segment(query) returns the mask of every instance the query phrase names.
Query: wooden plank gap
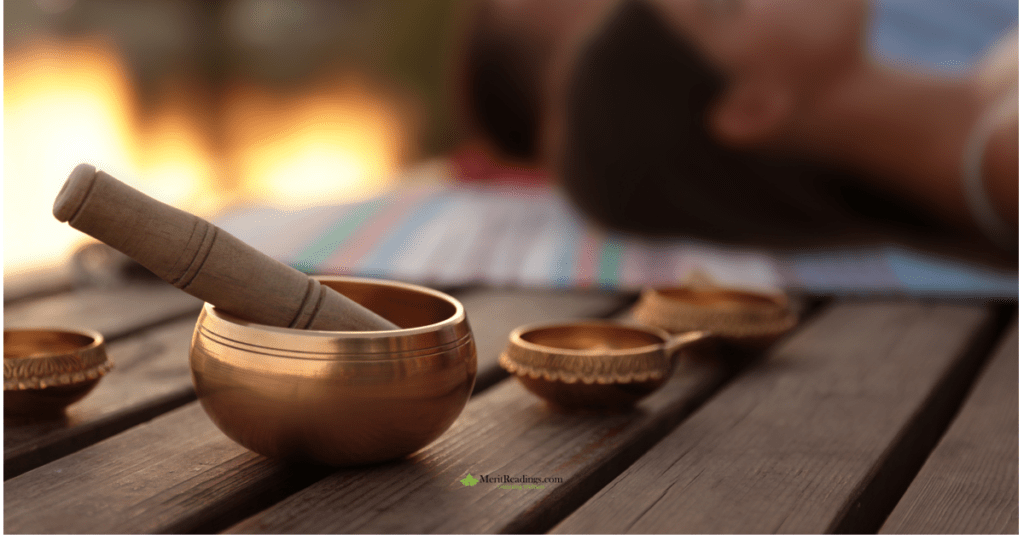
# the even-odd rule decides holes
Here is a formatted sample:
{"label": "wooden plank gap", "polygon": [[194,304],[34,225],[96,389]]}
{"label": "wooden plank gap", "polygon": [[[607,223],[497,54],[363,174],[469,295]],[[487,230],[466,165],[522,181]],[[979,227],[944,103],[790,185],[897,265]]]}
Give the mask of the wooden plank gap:
{"label": "wooden plank gap", "polygon": [[1019,326],[1015,320],[1014,326],[1005,336],[970,392],[964,405],[882,528],[880,533],[1019,533]]}
{"label": "wooden plank gap", "polygon": [[[197,402],[192,402],[110,438],[5,482],[4,528],[6,532],[131,533],[171,532],[208,532],[204,524],[217,522],[218,515],[229,521],[248,512],[250,508],[269,504],[332,472],[326,468],[274,460],[252,453],[224,436],[213,424]],[[39,507],[39,503],[50,500],[61,505]]]}
{"label": "wooden plank gap", "polygon": [[634,463],[551,530],[558,533],[617,532],[659,533],[702,532],[827,532],[871,477],[894,441],[989,318],[987,309],[892,301],[835,303],[777,346],[766,359],[739,375]]}
{"label": "wooden plank gap", "polygon": [[[718,369],[698,365],[683,371],[634,412],[609,416],[568,414],[550,410],[515,382],[505,381],[475,397],[464,415],[444,437],[408,460],[375,467],[343,470],[230,528],[227,532],[368,532],[421,533],[425,532],[530,533],[541,532],[610,480],[705,399],[725,380]],[[539,490],[503,490],[494,482],[465,487],[458,481],[469,473],[475,476],[499,474],[558,477],[563,481]]]}
{"label": "wooden plank gap", "polygon": [[73,453],[135,426],[196,400],[195,391],[189,386],[176,392],[154,399],[149,400],[137,406],[128,414],[115,413],[81,426],[66,428],[51,434],[39,441],[12,448],[5,452],[4,467],[4,477],[5,481],[57,459]]}
{"label": "wooden plank gap", "polygon": [[1014,318],[1014,307],[1007,304],[991,305],[992,313],[986,322],[975,332],[966,350],[935,387],[921,408],[910,421],[859,493],[854,495],[848,506],[830,529],[829,533],[877,533],[910,485],[958,413],[974,383]]}
{"label": "wooden plank gap", "polygon": [[[321,465],[299,462],[275,461],[248,452],[232,460],[236,467],[233,472],[223,474],[220,480],[205,481],[204,494],[189,488],[192,500],[217,500],[218,506],[203,509],[196,507],[194,515],[183,515],[168,518],[166,524],[160,526],[160,533],[219,533],[240,521],[280,502],[289,496],[314,484],[333,473],[334,469]],[[251,485],[245,493],[233,491],[234,480],[245,477],[262,478],[261,484]],[[267,471],[267,464],[285,464],[287,468]],[[266,478],[268,471],[273,475]]]}
{"label": "wooden plank gap", "polygon": [[[409,459],[367,468],[342,470],[270,460],[248,451],[231,441],[214,426],[198,403],[191,403],[13,478],[5,483],[5,529],[9,532],[212,532],[227,527],[272,507],[286,497],[293,497],[331,474],[338,477],[405,465],[413,474],[400,474],[394,485],[381,487],[378,478],[353,490],[357,501],[407,488],[410,480],[425,469]],[[551,297],[539,292],[498,292],[507,305],[518,300],[536,300],[532,305],[475,308],[467,304],[475,337],[491,341],[489,350],[480,348],[481,359],[497,367],[497,357],[512,326],[538,320],[537,315],[575,309],[579,313],[607,307],[608,295]],[[167,327],[152,335],[161,338],[159,353],[178,369],[175,380],[188,380],[187,350],[191,325],[181,324],[175,333]],[[477,440],[466,440],[422,453],[445,465],[462,461],[465,448],[473,451],[473,457],[505,452],[483,447]],[[130,362],[147,360],[156,350],[123,348],[125,366],[120,371],[141,372],[142,365]],[[536,399],[521,390],[515,399],[497,398],[516,407],[529,404],[528,414],[535,410]],[[110,345],[145,346],[144,335]],[[473,413],[482,396],[474,395],[460,421]],[[676,386],[683,389],[712,371],[704,371]],[[99,402],[99,388],[106,388],[103,381],[94,393],[80,403]],[[104,407],[112,403],[119,389],[111,388]],[[519,386],[505,380],[499,390],[515,389]],[[418,495],[434,495],[435,488],[418,490]],[[499,426],[509,424],[504,417],[490,422]],[[474,429],[464,429],[463,437],[475,437]],[[486,304],[488,295],[476,296]],[[421,479],[422,484],[434,483],[431,479]],[[571,305],[577,298],[584,306]],[[366,514],[377,510],[372,503]],[[480,438],[495,440],[488,433]],[[122,379],[123,388],[132,383]],[[141,389],[127,389],[125,395]],[[572,429],[562,432],[572,437]],[[485,394],[497,394],[490,388]]]}
{"label": "wooden plank gap", "polygon": [[203,304],[200,300],[177,289],[163,281],[141,282],[110,288],[84,288],[69,293],[52,296],[4,307],[4,329],[19,328],[54,328],[89,329],[99,331],[109,342],[186,317],[191,317],[194,322]]}
{"label": "wooden plank gap", "polygon": [[694,392],[679,408],[659,419],[601,464],[581,476],[577,485],[559,487],[559,492],[552,493],[551,500],[541,506],[528,509],[512,519],[501,529],[501,533],[545,533],[550,530],[623,472],[662,438],[715,395],[726,384],[741,371],[742,367],[723,367],[719,376]]}
{"label": "wooden plank gap", "polygon": [[4,429],[4,454],[5,478],[10,478],[91,445],[187,403],[195,398],[188,363],[188,350],[195,323],[194,319],[186,318],[160,328],[148,330],[131,337],[114,341],[108,345],[108,355],[116,366],[85,398],[69,407],[60,418],[45,420],[6,418]]}
{"label": "wooden plank gap", "polygon": [[[544,405],[515,381],[502,381],[471,399],[470,406],[446,435],[407,461],[384,466],[344,470],[229,528],[227,532],[478,532],[529,533],[544,532],[607,484],[718,392],[744,365],[760,359],[753,355],[728,355],[731,359],[686,359],[672,380],[630,413],[613,415],[565,414]],[[504,490],[493,481],[465,488],[460,480],[468,475],[507,474],[560,477],[561,481],[542,489]]]}
{"label": "wooden plank gap", "polygon": [[[551,501],[547,508],[538,507],[515,518],[500,531],[504,533],[546,533],[575,511],[601,489],[614,480],[661,439],[669,434],[683,421],[715,396],[721,389],[735,378],[767,357],[768,352],[735,352],[719,347],[711,350],[717,351],[716,360],[720,376],[704,385],[704,389],[695,391],[672,417],[663,419],[649,429],[634,442],[621,450],[605,464],[583,477],[579,485],[570,493],[561,494]],[[790,298],[798,314],[802,325],[827,309],[832,302],[831,298],[811,298],[791,294]],[[616,310],[610,317],[626,318],[635,299]],[[785,343],[785,338],[778,342]]]}

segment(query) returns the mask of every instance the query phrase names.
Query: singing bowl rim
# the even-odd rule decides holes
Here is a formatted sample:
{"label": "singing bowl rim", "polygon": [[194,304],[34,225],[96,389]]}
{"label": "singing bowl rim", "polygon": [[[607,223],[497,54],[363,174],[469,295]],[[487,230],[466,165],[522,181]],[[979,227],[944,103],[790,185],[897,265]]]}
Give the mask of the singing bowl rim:
{"label": "singing bowl rim", "polygon": [[[197,322],[202,334],[216,338],[222,343],[237,344],[243,349],[267,352],[276,357],[338,360],[348,358],[383,360],[414,357],[426,350],[431,350],[462,344],[471,334],[465,309],[460,301],[443,292],[416,284],[366,277],[324,275],[312,277],[324,283],[339,282],[394,288],[435,298],[451,306],[454,312],[441,321],[415,327],[383,331],[344,331],[304,330],[266,325],[248,321],[218,309],[210,303],[204,303],[203,311],[206,321]],[[386,342],[400,340],[405,344],[401,347],[386,346]],[[267,343],[255,343],[254,339],[263,336]]]}
{"label": "singing bowl rim", "polygon": [[[663,351],[666,343],[671,339],[671,334],[662,328],[650,325],[635,323],[628,323],[611,320],[592,320],[566,321],[538,322],[520,326],[511,331],[509,338],[509,343],[515,343],[528,350],[577,356],[586,356],[610,359],[616,357]],[[591,328],[591,327],[604,328],[611,327],[645,332],[661,339],[661,343],[654,343],[633,348],[617,349],[587,349],[555,348],[527,340],[522,336],[527,333],[543,329],[570,328],[576,327]]]}
{"label": "singing bowl rim", "polygon": [[[667,348],[673,336],[663,329],[655,326],[609,320],[581,320],[541,322],[520,326],[510,333],[506,349],[499,358],[499,364],[508,371],[520,378],[541,379],[569,384],[627,384],[661,380],[671,373],[675,363]],[[637,347],[618,349],[578,349],[555,347],[529,341],[522,335],[546,329],[569,328],[596,328],[602,329],[611,328],[643,332],[662,341]]]}
{"label": "singing bowl rim", "polygon": [[[100,332],[88,329],[60,328],[42,328],[4,328],[5,347],[4,356],[4,391],[18,391],[42,389],[61,386],[69,386],[98,380],[113,368],[113,364],[107,355],[105,338]],[[41,335],[74,336],[90,340],[89,343],[73,347],[8,357],[8,336],[31,337]]]}

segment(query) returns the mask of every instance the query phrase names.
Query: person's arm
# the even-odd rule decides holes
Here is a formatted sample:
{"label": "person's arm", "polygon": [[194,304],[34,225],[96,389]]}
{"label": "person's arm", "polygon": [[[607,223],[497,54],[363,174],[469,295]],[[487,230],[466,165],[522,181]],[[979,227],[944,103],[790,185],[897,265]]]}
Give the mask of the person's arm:
{"label": "person's arm", "polygon": [[999,44],[970,76],[958,77],[918,74],[865,61],[825,91],[783,134],[783,145],[816,156],[844,163],[861,171],[861,176],[875,185],[915,202],[952,224],[979,232],[1006,249],[1015,249],[1017,238],[1018,143],[1016,35],[1011,46]]}
{"label": "person's arm", "polygon": [[[993,215],[1000,220],[992,224],[989,233],[999,233],[999,222],[1009,229],[1001,232],[1010,235],[1005,238],[1016,242],[1018,234],[1019,208],[1018,196],[1019,184],[1018,31],[1014,29],[992,48],[976,69],[973,77],[975,90],[985,105],[985,110],[976,124],[969,142],[977,143],[977,161],[965,161],[965,180],[970,180],[971,166],[978,171],[979,196],[984,195],[990,203],[989,207],[975,206],[975,219],[980,220]],[[985,210],[991,210],[994,214],[985,215]],[[966,188],[976,187],[967,182]],[[984,202],[979,198],[976,203]],[[968,153],[968,158],[975,155]]]}

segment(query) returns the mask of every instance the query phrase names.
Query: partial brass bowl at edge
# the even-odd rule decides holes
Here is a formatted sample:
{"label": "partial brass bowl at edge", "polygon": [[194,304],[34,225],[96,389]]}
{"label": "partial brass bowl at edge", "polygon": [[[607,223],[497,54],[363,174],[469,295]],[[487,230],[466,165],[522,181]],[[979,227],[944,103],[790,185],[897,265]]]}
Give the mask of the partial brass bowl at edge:
{"label": "partial brass bowl at edge", "polygon": [[300,458],[338,466],[366,464],[403,457],[424,447],[448,429],[464,408],[475,382],[477,363],[475,345],[464,309],[459,301],[441,292],[414,285],[388,281],[347,277],[316,277],[320,281],[402,327],[398,330],[370,332],[308,331],[253,324],[229,315],[206,303],[196,324],[190,354],[193,381],[200,401],[210,418],[227,436],[251,450],[274,458]]}
{"label": "partial brass bowl at edge", "polygon": [[103,336],[98,332],[86,330],[42,329],[4,329],[4,415],[18,418],[55,417],[61,415],[66,407],[80,400],[92,390],[113,365],[107,356]]}
{"label": "partial brass bowl at edge", "polygon": [[675,367],[677,354],[690,344],[705,337],[706,333],[696,332],[673,336],[658,328],[607,321],[583,321],[536,324],[519,327],[510,333],[508,345],[498,361],[502,367],[514,375],[527,389],[559,408],[574,410],[626,410],[662,386],[671,375]]}

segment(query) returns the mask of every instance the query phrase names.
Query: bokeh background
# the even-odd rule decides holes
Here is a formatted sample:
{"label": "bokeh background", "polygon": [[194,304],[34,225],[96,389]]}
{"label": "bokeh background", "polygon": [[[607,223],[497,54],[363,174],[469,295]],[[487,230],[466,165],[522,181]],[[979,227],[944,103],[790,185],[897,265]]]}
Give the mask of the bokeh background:
{"label": "bokeh background", "polygon": [[403,168],[451,150],[457,142],[451,87],[454,49],[462,4],[454,0],[132,0],[14,0],[4,2],[4,267],[6,274],[60,262],[87,237],[55,221],[48,210],[67,173],[79,162],[89,162],[158,199],[205,216],[242,201],[292,206],[360,200],[393,186]]}
{"label": "bokeh background", "polygon": [[[88,238],[51,217],[52,201],[72,167],[86,161],[158,199],[212,219],[243,204],[295,210],[367,200],[415,180],[451,180],[450,156],[466,147],[456,104],[458,47],[472,0],[9,0],[4,3],[4,268],[5,276],[61,264]],[[871,52],[881,58],[949,72],[963,72],[1005,31],[1018,23],[1017,0],[879,0],[871,24]]]}

